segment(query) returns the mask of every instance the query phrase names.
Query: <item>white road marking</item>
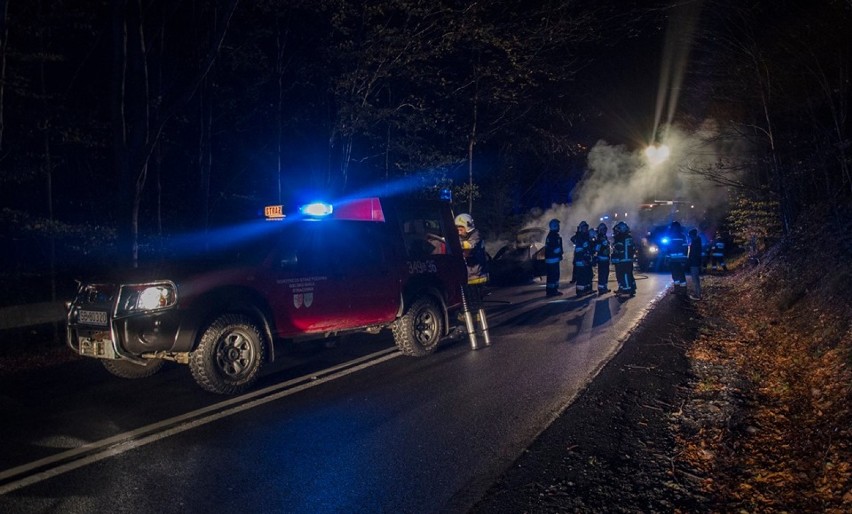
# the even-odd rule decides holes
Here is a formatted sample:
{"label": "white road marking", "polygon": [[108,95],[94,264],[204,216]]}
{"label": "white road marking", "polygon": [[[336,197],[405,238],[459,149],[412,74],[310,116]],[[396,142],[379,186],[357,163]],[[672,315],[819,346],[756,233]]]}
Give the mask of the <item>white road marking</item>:
{"label": "white road marking", "polygon": [[[403,355],[393,347],[323,370],[318,373],[297,378],[236,397],[190,412],[98,441],[86,444],[70,450],[0,472],[0,482],[43,467],[49,468],[0,486],[0,495],[5,494],[145,445],[279,399],[398,357]],[[63,464],[58,463],[71,460]]]}

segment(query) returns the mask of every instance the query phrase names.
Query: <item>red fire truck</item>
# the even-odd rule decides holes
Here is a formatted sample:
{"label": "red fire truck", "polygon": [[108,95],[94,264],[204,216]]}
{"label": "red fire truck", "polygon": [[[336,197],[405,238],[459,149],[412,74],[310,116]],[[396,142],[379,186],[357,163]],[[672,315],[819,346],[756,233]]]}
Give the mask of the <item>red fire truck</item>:
{"label": "red fire truck", "polygon": [[141,378],[155,374],[166,360],[188,364],[195,381],[206,391],[232,395],[251,388],[264,364],[274,359],[274,342],[327,338],[354,331],[376,333],[389,328],[401,353],[418,357],[435,351],[461,304],[461,287],[467,282],[466,270],[449,202],[386,198],[363,198],[331,204],[315,203],[289,214],[282,206],[266,206],[265,218],[190,248],[191,258],[169,259],[167,263],[108,280],[94,280],[81,284],[67,314],[67,342],[78,355],[100,359],[109,372],[123,378]]}

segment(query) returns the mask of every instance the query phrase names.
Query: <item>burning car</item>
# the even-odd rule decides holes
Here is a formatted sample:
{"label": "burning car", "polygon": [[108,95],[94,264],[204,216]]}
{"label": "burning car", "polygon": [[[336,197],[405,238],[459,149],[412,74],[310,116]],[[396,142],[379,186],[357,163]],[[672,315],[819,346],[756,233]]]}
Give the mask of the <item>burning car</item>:
{"label": "burning car", "polygon": [[523,229],[517,232],[514,241],[503,246],[495,253],[490,262],[490,276],[493,283],[510,283],[525,282],[546,274],[544,255],[544,243],[547,233],[546,229],[537,227]]}

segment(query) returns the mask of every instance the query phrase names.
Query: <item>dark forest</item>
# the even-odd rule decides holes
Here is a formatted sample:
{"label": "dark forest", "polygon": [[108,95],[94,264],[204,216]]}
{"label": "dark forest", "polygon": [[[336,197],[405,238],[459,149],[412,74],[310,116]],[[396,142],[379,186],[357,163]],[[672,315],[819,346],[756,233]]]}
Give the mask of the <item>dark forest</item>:
{"label": "dark forest", "polygon": [[[766,240],[783,236],[803,206],[817,202],[843,206],[851,197],[849,120],[852,2],[824,0],[806,8],[799,2],[660,2],[388,0],[216,0],[0,0],[0,239],[4,280],[69,273],[93,263],[135,262],[174,233],[200,231],[254,217],[264,205],[371,192],[381,194],[402,189],[413,195],[451,186],[459,210],[474,212],[484,230],[496,236],[522,223],[529,211],[572,202],[572,193],[588,172],[587,153],[600,139],[635,152],[654,140],[663,127],[676,126],[719,148],[710,159],[685,159],[676,171],[705,179],[727,191],[734,233],[739,219],[762,220],[753,230]],[[654,111],[665,71],[663,49],[674,48],[681,61],[676,108]]]}

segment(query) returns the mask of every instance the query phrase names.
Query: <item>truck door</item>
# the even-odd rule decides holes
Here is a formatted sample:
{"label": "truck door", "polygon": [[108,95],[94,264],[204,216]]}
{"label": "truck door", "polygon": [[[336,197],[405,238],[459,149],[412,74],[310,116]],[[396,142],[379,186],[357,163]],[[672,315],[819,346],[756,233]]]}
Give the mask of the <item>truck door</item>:
{"label": "truck door", "polygon": [[340,288],[341,272],[337,262],[340,255],[327,238],[328,222],[297,222],[281,231],[277,241],[277,247],[272,264],[275,278],[275,290],[270,302],[278,320],[278,327],[288,336],[340,330],[347,327],[349,306],[348,292]]}
{"label": "truck door", "polygon": [[353,326],[363,326],[388,322],[395,318],[401,299],[399,268],[400,257],[393,255],[398,245],[393,245],[391,227],[383,222],[361,221],[341,221],[337,227],[333,239],[342,281],[341,288],[346,290],[349,303],[349,323]]}

